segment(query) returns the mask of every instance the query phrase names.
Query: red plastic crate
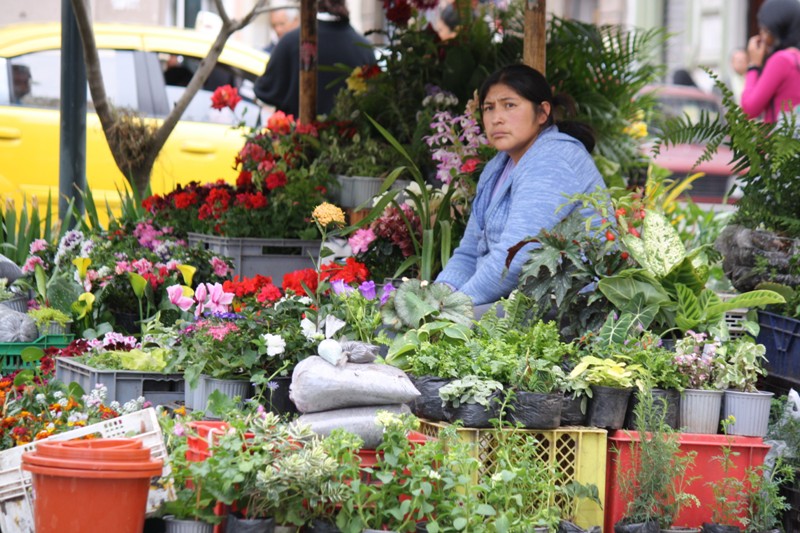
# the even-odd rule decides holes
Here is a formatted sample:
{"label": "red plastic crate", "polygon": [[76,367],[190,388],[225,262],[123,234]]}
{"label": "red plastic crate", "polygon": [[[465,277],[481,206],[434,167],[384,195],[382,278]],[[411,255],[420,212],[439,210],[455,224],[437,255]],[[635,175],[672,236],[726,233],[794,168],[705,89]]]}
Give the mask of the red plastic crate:
{"label": "red plastic crate", "polygon": [[[731,458],[734,464],[726,475],[744,479],[747,467],[756,467],[762,465],[766,454],[770,447],[759,437],[749,437],[684,433],[679,436],[681,453],[697,451],[693,466],[687,470],[686,479],[698,477],[686,485],[685,492],[694,494],[700,502],[700,507],[688,507],[681,510],[675,522],[675,526],[700,527],[703,522],[709,522],[714,501],[711,483],[726,477],[719,462],[713,458],[720,456],[723,446],[730,444],[733,452],[739,454]],[[619,430],[608,437],[605,510],[604,517],[604,531],[613,531],[613,525],[623,517],[628,501],[623,499],[617,479],[617,462],[623,470],[630,468],[631,456],[630,442],[638,440],[638,432]]]}

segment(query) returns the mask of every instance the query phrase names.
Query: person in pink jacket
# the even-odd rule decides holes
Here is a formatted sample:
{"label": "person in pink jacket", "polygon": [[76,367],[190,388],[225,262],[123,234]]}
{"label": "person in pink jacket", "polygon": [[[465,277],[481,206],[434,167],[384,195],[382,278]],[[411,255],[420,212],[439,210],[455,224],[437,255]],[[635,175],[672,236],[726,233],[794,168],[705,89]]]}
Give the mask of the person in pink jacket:
{"label": "person in pink jacket", "polygon": [[741,106],[745,113],[752,118],[763,116],[764,122],[775,123],[783,112],[792,112],[800,103],[800,13],[800,2],[796,0],[767,0],[760,8],[757,16],[760,28],[759,34],[750,38],[747,49],[749,65],[741,100]]}

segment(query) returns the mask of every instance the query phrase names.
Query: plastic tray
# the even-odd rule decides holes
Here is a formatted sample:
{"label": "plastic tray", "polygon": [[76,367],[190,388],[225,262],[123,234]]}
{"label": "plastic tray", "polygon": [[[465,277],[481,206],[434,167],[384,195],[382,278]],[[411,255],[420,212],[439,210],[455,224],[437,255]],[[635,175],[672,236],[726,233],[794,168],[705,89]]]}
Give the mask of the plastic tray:
{"label": "plastic tray", "polygon": [[[148,499],[148,513],[156,512],[163,502],[173,500],[175,496],[172,486],[166,486],[160,482],[169,476],[170,470],[168,456],[163,437],[154,408],[150,408],[134,413],[55,435],[47,438],[0,452],[0,529],[4,533],[35,533],[34,525],[31,480],[31,473],[21,469],[21,459],[23,454],[34,450],[39,442],[71,440],[89,435],[98,434],[103,438],[117,438],[124,437],[141,439],[144,446],[150,449],[152,458],[164,460],[162,476],[152,481]],[[76,506],[91,505],[91,502],[76,502]]]}
{"label": "plastic tray", "polygon": [[27,343],[0,343],[0,374],[4,375],[21,369],[32,368],[37,364],[32,362],[28,363],[22,361],[21,354],[24,349],[28,347],[39,347],[43,349],[51,347],[63,348],[69,345],[74,338],[74,335],[68,334],[62,335],[42,335],[34,341]]}
{"label": "plastic tray", "polygon": [[76,381],[87,393],[98,384],[104,384],[108,390],[108,402],[115,401],[123,403],[143,396],[154,405],[164,405],[178,401],[183,401],[185,397],[185,386],[183,374],[167,374],[156,372],[146,372],[119,370],[100,370],[79,362],[71,358],[56,357],[56,379],[68,384]]}

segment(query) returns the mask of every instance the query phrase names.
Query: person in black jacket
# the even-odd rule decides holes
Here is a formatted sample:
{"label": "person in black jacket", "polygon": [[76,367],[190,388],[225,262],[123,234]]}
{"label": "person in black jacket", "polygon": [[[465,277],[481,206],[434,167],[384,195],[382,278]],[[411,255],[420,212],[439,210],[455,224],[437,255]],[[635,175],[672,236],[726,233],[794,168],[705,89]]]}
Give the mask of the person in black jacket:
{"label": "person in black jacket", "polygon": [[[332,66],[339,63],[354,68],[360,66],[374,64],[376,61],[371,44],[361,35],[356,32],[349,23],[349,12],[343,0],[320,0],[318,4],[318,66]],[[262,101],[276,107],[276,109],[295,116],[299,115],[299,83],[300,27],[285,34],[275,46],[264,73],[255,83],[255,95]],[[317,76],[317,114],[328,114],[332,109],[335,96],[344,85],[343,80],[332,86],[328,87],[334,80],[341,77],[341,73],[319,70]]]}

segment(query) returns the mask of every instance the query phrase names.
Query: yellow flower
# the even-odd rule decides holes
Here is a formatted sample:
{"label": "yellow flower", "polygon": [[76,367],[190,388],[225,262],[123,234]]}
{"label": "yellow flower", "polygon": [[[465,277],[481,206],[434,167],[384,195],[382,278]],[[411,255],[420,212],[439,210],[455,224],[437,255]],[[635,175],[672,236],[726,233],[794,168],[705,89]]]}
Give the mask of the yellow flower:
{"label": "yellow flower", "polygon": [[624,133],[630,136],[635,139],[638,139],[646,137],[648,133],[646,123],[642,121],[635,121],[625,128]]}
{"label": "yellow flower", "polygon": [[331,224],[344,225],[345,221],[345,216],[343,211],[338,206],[325,202],[316,207],[312,212],[312,216],[318,224],[319,223],[323,228]]}
{"label": "yellow flower", "polygon": [[74,259],[73,258],[72,263],[74,264],[78,271],[80,279],[83,279],[86,275],[88,268],[91,263],[91,258],[78,257]]}
{"label": "yellow flower", "polygon": [[181,265],[177,265],[177,269],[181,272],[183,278],[186,285],[191,286],[193,277],[197,269],[193,266],[180,264]]}
{"label": "yellow flower", "polygon": [[362,69],[360,66],[355,68],[349,77],[347,78],[346,83],[348,89],[357,95],[365,92],[367,88],[366,82],[362,76]]}
{"label": "yellow flower", "polygon": [[93,293],[89,292],[84,292],[78,297],[77,304],[74,308],[79,314],[77,319],[83,319],[92,308],[95,301],[95,297]]}

